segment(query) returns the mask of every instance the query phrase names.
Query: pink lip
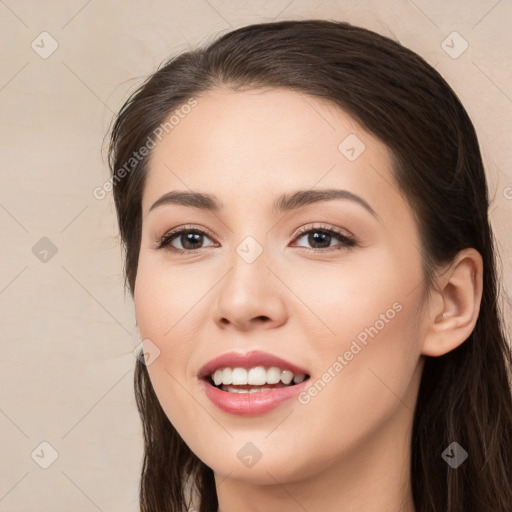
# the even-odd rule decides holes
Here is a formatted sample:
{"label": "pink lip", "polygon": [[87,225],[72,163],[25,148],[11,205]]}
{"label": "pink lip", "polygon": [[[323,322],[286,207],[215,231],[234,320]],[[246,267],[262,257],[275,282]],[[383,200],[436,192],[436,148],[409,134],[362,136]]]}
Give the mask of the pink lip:
{"label": "pink lip", "polygon": [[233,368],[238,367],[247,369],[258,366],[271,367],[277,367],[283,370],[288,370],[296,375],[301,374],[309,374],[308,371],[289,362],[271,354],[259,351],[253,351],[246,353],[237,353],[233,352],[221,355],[213,359],[204,365],[200,370],[197,377],[201,379],[206,379],[218,369],[229,367]]}
{"label": "pink lip", "polygon": [[229,367],[238,367],[247,369],[258,366],[271,367],[277,367],[283,370],[289,370],[296,375],[303,374],[310,375],[307,370],[273,355],[258,350],[246,353],[228,353],[215,358],[204,365],[200,370],[198,374],[201,386],[212,403],[225,412],[243,416],[250,416],[264,413],[273,409],[283,402],[292,398],[301,392],[309,379],[291,386],[271,389],[266,391],[251,393],[230,393],[219,389],[212,385],[209,380],[210,375],[218,369]]}
{"label": "pink lip", "polygon": [[211,402],[224,412],[241,416],[251,416],[264,413],[270,411],[275,408],[283,402],[292,398],[299,394],[309,381],[309,379],[289,387],[277,388],[266,391],[260,391],[253,393],[230,393],[219,389],[210,384],[208,380],[202,379],[200,383]]}

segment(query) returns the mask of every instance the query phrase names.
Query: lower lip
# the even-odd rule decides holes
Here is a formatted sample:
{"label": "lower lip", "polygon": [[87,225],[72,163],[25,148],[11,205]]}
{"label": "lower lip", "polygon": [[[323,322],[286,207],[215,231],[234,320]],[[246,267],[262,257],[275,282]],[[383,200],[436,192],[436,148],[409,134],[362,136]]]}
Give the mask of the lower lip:
{"label": "lower lip", "polygon": [[297,396],[305,386],[309,379],[301,383],[286,387],[248,393],[232,393],[223,391],[215,387],[205,380],[201,380],[201,383],[204,387],[204,391],[213,404],[223,411],[232,414],[240,416],[251,416],[265,413],[274,409],[284,402]]}

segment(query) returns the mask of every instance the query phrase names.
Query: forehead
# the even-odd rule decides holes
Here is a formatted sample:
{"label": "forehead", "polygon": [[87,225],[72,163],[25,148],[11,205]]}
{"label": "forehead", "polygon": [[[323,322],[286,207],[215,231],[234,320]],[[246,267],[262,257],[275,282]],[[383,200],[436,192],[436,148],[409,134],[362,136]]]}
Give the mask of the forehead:
{"label": "forehead", "polygon": [[239,206],[247,205],[248,198],[258,205],[268,203],[270,207],[275,197],[286,191],[298,189],[327,188],[343,188],[362,196],[371,204],[393,197],[395,201],[400,197],[392,175],[389,150],[382,142],[359,126],[357,122],[340,108],[329,101],[286,89],[274,89],[239,91],[223,88],[210,91],[196,99],[196,105],[179,116],[174,116],[172,126],[152,150],[143,198],[143,210],[146,215],[152,203],[164,193],[174,189],[206,191],[221,197],[223,203],[237,202]]}

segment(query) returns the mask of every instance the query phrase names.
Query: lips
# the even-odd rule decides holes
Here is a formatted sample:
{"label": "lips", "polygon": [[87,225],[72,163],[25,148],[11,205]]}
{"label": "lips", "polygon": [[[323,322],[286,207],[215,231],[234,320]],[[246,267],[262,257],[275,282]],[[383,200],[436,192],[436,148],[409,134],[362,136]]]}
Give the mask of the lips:
{"label": "lips", "polygon": [[[260,415],[269,412],[283,404],[289,402],[301,392],[308,383],[310,373],[306,369],[272,354],[258,351],[252,351],[245,353],[233,352],[216,357],[204,365],[199,371],[197,376],[202,390],[213,404],[222,411],[231,415],[246,416]],[[237,392],[225,391],[215,386],[210,377],[217,370],[227,368],[243,368],[247,370],[256,367],[276,367],[283,371],[288,371],[295,375],[305,375],[306,379],[299,383],[285,386],[281,383],[270,385],[266,384],[262,386],[233,386],[239,388],[262,388],[254,392],[241,393]]]}
{"label": "lips", "polygon": [[268,413],[286,403],[290,404],[304,389],[308,381],[303,381],[302,383],[290,386],[251,393],[242,394],[226,392],[212,386],[207,380],[203,379],[199,381],[202,389],[208,398],[218,409],[227,414],[245,417],[249,417]]}
{"label": "lips", "polygon": [[295,375],[304,374],[311,375],[308,370],[296,365],[277,356],[265,352],[257,351],[250,351],[252,352],[242,353],[233,352],[221,355],[209,361],[198,371],[198,379],[208,379],[210,375],[218,369],[229,367],[234,368],[236,367],[248,369],[258,366],[269,367],[277,367],[283,370],[291,371]]}

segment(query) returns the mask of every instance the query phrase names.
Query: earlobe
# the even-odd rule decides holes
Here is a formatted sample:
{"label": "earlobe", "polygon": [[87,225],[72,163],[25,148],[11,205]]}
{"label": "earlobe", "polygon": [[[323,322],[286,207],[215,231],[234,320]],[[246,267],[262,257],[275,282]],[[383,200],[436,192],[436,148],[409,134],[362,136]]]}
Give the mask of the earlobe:
{"label": "earlobe", "polygon": [[471,247],[458,253],[450,267],[437,278],[437,286],[436,291],[432,293],[430,309],[431,313],[422,348],[422,354],[433,357],[441,356],[453,350],[466,341],[473,331],[479,315],[483,284],[483,262],[480,253]]}

